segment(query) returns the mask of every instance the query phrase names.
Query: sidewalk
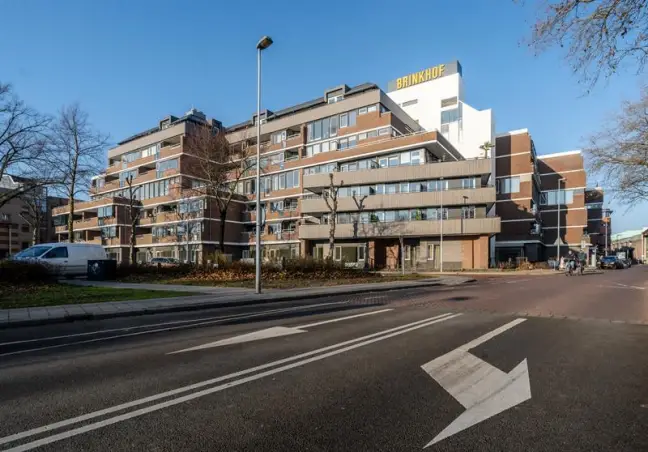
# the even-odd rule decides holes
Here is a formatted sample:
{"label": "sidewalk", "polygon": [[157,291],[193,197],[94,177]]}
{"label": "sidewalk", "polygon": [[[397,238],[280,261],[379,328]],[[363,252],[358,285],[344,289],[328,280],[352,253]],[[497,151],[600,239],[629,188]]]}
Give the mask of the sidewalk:
{"label": "sidewalk", "polygon": [[108,287],[135,288],[158,290],[193,291],[203,294],[189,297],[166,298],[135,301],[111,302],[67,305],[0,310],[0,329],[15,326],[38,325],[71,321],[110,318],[137,315],[198,310],[203,309],[315,298],[330,296],[444,285],[452,286],[474,281],[471,277],[445,276],[432,279],[380,283],[360,284],[279,290],[274,290],[258,295],[251,289],[155,284],[134,284],[106,282],[70,281],[74,284]]}

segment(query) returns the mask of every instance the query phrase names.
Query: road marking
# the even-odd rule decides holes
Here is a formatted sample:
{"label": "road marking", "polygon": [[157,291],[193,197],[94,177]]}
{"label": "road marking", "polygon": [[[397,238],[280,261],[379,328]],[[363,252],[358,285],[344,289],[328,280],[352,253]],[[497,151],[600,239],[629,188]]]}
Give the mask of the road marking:
{"label": "road marking", "polygon": [[363,301],[369,300],[382,299],[387,298],[386,294],[381,296],[372,296],[363,298]]}
{"label": "road marking", "polygon": [[[91,339],[29,349],[22,350],[0,354],[0,357],[20,354],[49,349],[66,347],[73,345],[90,343],[103,341],[126,337],[129,337],[165,331],[171,331],[191,328],[197,326],[212,324],[230,320],[234,320],[251,318],[263,316],[268,314],[272,314],[295,311],[321,306],[348,303],[345,301],[341,302],[334,302],[278,309],[249,314],[241,314],[223,317],[214,317],[213,320],[203,321],[206,319],[194,319],[191,324],[165,328],[161,328],[131,333]],[[13,344],[21,342],[17,341]],[[5,345],[10,343],[0,344]]]}
{"label": "road marking", "polygon": [[643,287],[638,286],[618,285],[600,285],[597,287],[604,288],[624,289],[639,290],[645,290],[645,288]]}
{"label": "road marking", "polygon": [[143,404],[231,379],[254,373],[258,371],[274,367],[273,369],[167,401],[163,402],[57,434],[8,449],[4,452],[25,451],[110,425],[201,397],[300,366],[396,336],[461,316],[462,314],[445,313],[441,315],[403,325],[293,356],[230,374],[151,396],[47,425],[11,435],[0,439],[0,445],[9,443],[32,436],[49,432],[56,429],[81,422]]}
{"label": "road marking", "polygon": [[506,281],[507,284],[511,284],[523,282],[529,281],[531,279],[521,279],[523,280],[518,280]]}
{"label": "road marking", "polygon": [[510,322],[454,350],[423,365],[422,368],[462,405],[467,409],[423,448],[426,448],[438,442],[531,398],[531,393],[527,362],[525,358],[511,372],[506,373],[471,354],[467,352],[526,320],[521,318]]}
{"label": "road marking", "polygon": [[168,353],[166,354],[175,354],[229,345],[242,343],[284,336],[307,332],[306,328],[310,328],[321,325],[371,315],[383,313],[394,309],[384,309],[382,310],[367,312],[349,316],[327,320],[309,324],[292,327],[285,327],[281,326],[273,327],[220,340]]}

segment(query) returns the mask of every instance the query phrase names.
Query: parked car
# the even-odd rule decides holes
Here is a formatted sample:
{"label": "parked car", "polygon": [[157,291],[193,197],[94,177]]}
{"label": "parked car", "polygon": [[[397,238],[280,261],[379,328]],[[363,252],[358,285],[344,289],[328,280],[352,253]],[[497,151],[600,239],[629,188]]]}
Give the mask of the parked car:
{"label": "parked car", "polygon": [[632,264],[630,259],[619,259],[619,260],[623,266],[623,268],[629,268],[633,265]]}
{"label": "parked car", "polygon": [[601,258],[600,264],[601,268],[606,269],[622,269],[625,267],[624,266],[620,259],[619,259],[615,256],[605,256]]}
{"label": "parked car", "polygon": [[103,246],[84,243],[48,243],[33,246],[22,251],[13,256],[14,260],[31,261],[45,264],[58,274],[71,277],[74,276],[87,276],[88,260],[106,260],[107,256]]}
{"label": "parked car", "polygon": [[156,257],[152,259],[151,259],[150,263],[151,265],[168,267],[171,266],[176,266],[180,265],[180,261],[178,259],[166,257]]}

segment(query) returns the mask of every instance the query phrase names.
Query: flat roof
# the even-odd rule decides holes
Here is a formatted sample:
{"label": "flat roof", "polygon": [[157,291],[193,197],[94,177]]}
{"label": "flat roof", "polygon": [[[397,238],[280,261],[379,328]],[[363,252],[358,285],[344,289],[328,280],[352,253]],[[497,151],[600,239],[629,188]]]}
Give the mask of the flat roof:
{"label": "flat roof", "polygon": [[[323,96],[312,100],[288,107],[275,112],[271,112],[270,116],[266,118],[267,122],[282,117],[318,107],[327,103],[326,98]],[[380,89],[375,83],[363,83],[347,90],[344,94],[345,97],[350,96],[375,89]],[[253,119],[224,128],[226,133],[232,132],[254,125]]]}
{"label": "flat roof", "polygon": [[555,153],[540,155],[538,157],[539,159],[552,158],[570,155],[577,155],[581,154],[581,150],[573,150],[571,151],[567,151]]}

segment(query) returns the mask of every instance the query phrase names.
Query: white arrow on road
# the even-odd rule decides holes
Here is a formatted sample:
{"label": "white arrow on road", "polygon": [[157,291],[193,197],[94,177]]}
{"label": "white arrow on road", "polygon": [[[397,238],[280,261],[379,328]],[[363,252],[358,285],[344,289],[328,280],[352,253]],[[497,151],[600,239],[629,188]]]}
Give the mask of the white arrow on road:
{"label": "white arrow on road", "polygon": [[306,329],[325,324],[332,323],[354,318],[383,313],[394,309],[382,309],[382,310],[367,312],[359,314],[338,318],[292,327],[287,327],[277,326],[229,338],[169,353],[167,354],[174,354],[204,349],[241,343],[296,334],[308,332]]}
{"label": "white arrow on road", "polygon": [[425,448],[521,403],[531,398],[531,394],[527,360],[523,359],[511,372],[506,373],[471,354],[468,351],[527,320],[520,318],[506,324],[452,351],[425,364],[421,367],[459,402],[465,407],[465,411],[425,446]]}

